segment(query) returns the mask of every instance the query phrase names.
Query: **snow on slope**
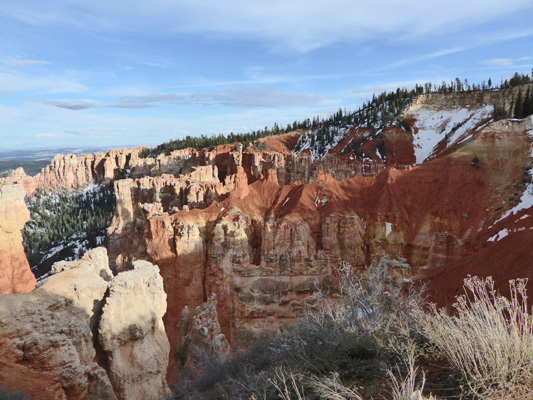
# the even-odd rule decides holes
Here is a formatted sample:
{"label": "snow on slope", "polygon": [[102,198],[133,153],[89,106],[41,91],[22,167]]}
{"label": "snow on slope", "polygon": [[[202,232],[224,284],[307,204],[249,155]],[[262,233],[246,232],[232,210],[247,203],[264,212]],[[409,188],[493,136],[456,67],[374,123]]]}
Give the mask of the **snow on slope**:
{"label": "snow on slope", "polygon": [[409,111],[409,116],[414,117],[416,121],[415,125],[418,129],[418,133],[413,134],[413,143],[416,159],[416,164],[421,164],[433,154],[438,143],[445,139],[447,142],[447,147],[455,143],[459,143],[470,137],[472,131],[480,122],[491,119],[493,106],[486,105],[474,111],[467,108],[457,108],[453,110],[446,110],[438,111],[422,108],[417,110]]}
{"label": "snow on slope", "polygon": [[[520,210],[527,209],[533,206],[533,183],[529,183],[527,187],[522,194],[520,201],[516,206],[509,210],[500,217],[493,225],[502,220],[506,218],[510,215],[514,215],[520,211]],[[531,139],[533,144],[533,119],[533,115],[529,117],[530,121],[530,126],[527,132]],[[531,156],[533,159],[533,145],[532,145],[531,149]],[[528,173],[533,177],[531,169]]]}
{"label": "snow on slope", "polygon": [[343,127],[329,126],[328,129],[331,139],[327,140],[323,137],[317,137],[317,131],[312,129],[303,133],[299,139],[299,143],[300,145],[298,150],[293,152],[297,155],[306,150],[310,150],[312,161],[323,158],[332,149],[346,136],[346,132],[350,129],[351,126]]}

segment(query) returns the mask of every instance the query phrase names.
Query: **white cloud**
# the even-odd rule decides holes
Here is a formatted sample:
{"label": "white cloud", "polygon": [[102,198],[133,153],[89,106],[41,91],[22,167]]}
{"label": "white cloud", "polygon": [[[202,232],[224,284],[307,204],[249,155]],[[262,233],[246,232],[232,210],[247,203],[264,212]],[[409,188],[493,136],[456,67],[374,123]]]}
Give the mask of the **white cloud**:
{"label": "white cloud", "polygon": [[204,107],[241,108],[266,107],[283,107],[315,104],[327,100],[326,96],[306,93],[291,93],[277,88],[242,88],[238,89],[229,89],[224,91],[212,93],[196,93],[184,95],[152,93],[144,95],[121,97],[114,103],[110,103],[88,99],[34,100],[43,104],[76,111],[97,108],[125,108],[138,109],[154,107],[159,103],[178,105],[198,105]]}
{"label": "white cloud", "polygon": [[377,38],[406,39],[429,34],[445,34],[497,19],[501,19],[514,12],[532,10],[531,0],[469,0],[413,0],[409,1],[389,0],[376,1],[372,0],[308,0],[304,3],[296,0],[258,0],[254,1],[234,0],[219,1],[215,0],[138,0],[132,5],[131,0],[117,0],[112,2],[101,0],[81,3],[70,0],[51,0],[44,2],[33,0],[20,0],[3,4],[0,13],[33,24],[63,24],[97,30],[136,31],[166,36],[172,33],[210,34],[217,38],[222,37],[256,39],[269,41],[273,47],[289,48],[299,51],[308,51],[331,43],[373,40]]}
{"label": "white cloud", "polygon": [[1,61],[4,64],[13,67],[25,67],[39,65],[43,65],[50,64],[50,62],[42,60],[30,60],[10,59],[6,59]]}
{"label": "white cloud", "polygon": [[486,60],[482,63],[489,66],[512,66],[513,64],[513,60],[509,58],[494,58],[492,59]]}

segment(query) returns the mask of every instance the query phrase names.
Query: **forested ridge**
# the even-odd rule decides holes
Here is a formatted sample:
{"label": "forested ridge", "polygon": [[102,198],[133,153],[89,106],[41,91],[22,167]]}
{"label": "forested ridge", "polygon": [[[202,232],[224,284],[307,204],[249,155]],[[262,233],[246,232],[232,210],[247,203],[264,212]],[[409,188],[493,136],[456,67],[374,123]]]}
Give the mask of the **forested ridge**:
{"label": "forested ridge", "polygon": [[[416,84],[412,89],[398,88],[394,91],[380,93],[361,105],[356,111],[350,111],[341,108],[333,114],[326,118],[317,116],[288,124],[284,127],[275,122],[271,128],[258,129],[247,133],[236,133],[209,135],[202,134],[196,137],[188,136],[182,139],[170,140],[151,149],[147,149],[141,153],[141,157],[155,157],[159,154],[186,148],[207,148],[226,144],[243,143],[245,147],[251,146],[260,146],[257,140],[264,137],[286,133],[298,130],[306,130],[310,139],[311,133],[315,138],[312,146],[317,154],[323,153],[336,135],[338,127],[355,126],[371,128],[379,141],[379,130],[385,126],[396,123],[408,130],[410,128],[401,118],[402,113],[411,103],[415,97],[422,94],[464,92],[469,92],[509,88],[533,82],[533,78],[525,74],[516,73],[509,79],[503,80],[499,85],[493,83],[491,78],[480,83],[469,83],[467,79],[462,80],[458,78],[448,82],[443,81],[439,84],[428,82],[421,84]],[[499,105],[495,105],[495,119],[513,117],[518,118],[529,109],[527,105],[513,106],[510,112],[500,109]],[[525,102],[526,98],[530,99],[528,105],[532,107],[531,94],[524,93],[520,99],[513,100],[516,104]],[[305,148],[304,139],[298,143],[297,151]]]}

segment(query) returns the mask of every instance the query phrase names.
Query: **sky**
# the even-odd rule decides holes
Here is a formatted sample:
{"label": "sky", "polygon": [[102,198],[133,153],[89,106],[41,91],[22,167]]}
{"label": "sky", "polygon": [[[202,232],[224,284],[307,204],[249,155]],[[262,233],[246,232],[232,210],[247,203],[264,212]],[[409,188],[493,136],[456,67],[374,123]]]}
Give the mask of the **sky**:
{"label": "sky", "polygon": [[471,83],[490,79],[497,83],[517,72],[531,74],[533,64],[533,2],[529,0],[414,0],[408,1],[386,0],[246,0],[90,0],[0,0],[0,150],[76,146],[98,146],[121,147],[137,145],[153,146],[166,141],[191,135],[246,132],[318,116],[326,117],[340,108],[356,109],[375,92],[413,86],[417,83],[450,81],[458,77]]}

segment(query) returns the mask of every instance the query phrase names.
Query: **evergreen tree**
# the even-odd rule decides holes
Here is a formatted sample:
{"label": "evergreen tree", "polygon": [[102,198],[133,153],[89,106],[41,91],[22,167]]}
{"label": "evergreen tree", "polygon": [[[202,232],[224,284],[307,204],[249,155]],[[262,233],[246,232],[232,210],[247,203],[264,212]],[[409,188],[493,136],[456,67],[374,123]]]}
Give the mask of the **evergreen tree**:
{"label": "evergreen tree", "polygon": [[513,113],[514,118],[522,118],[524,117],[523,112],[523,106],[522,89],[519,89],[517,97],[514,108],[514,112]]}

